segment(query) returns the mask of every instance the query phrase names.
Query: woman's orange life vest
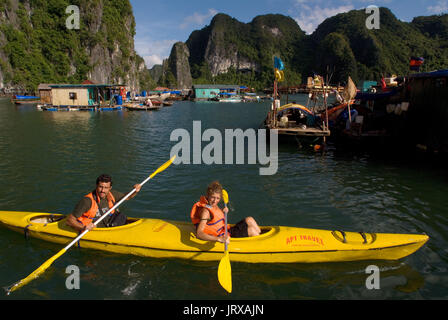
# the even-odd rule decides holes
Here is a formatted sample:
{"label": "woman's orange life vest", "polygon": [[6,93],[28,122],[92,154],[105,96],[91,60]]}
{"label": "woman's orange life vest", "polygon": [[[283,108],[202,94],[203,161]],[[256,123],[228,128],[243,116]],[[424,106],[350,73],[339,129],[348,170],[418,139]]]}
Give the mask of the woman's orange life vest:
{"label": "woman's orange life vest", "polygon": [[202,196],[199,202],[195,203],[191,211],[190,216],[193,224],[197,227],[201,220],[201,218],[199,215],[203,208],[207,209],[210,212],[211,218],[207,223],[203,231],[208,234],[213,236],[220,237],[225,235],[225,216],[222,210],[218,207],[214,208],[208,204],[206,197]]}
{"label": "woman's orange life vest", "polygon": [[[94,191],[84,196],[90,199],[92,204],[90,209],[86,212],[82,214],[82,216],[77,219],[77,220],[85,226],[87,226],[90,222],[91,224],[96,216],[99,206],[100,199],[96,191]],[[109,192],[107,196],[108,204],[109,208],[112,208],[115,204],[115,199],[111,192]],[[111,213],[112,214],[116,213],[114,209]]]}

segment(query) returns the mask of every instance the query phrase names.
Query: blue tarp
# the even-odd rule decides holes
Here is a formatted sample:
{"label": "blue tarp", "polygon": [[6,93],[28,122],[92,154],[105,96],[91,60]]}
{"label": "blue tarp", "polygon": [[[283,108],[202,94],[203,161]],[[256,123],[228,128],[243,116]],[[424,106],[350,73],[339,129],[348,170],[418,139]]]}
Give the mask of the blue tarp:
{"label": "blue tarp", "polygon": [[23,96],[17,95],[13,97],[16,99],[19,100],[36,99],[40,99],[40,97],[32,96]]}

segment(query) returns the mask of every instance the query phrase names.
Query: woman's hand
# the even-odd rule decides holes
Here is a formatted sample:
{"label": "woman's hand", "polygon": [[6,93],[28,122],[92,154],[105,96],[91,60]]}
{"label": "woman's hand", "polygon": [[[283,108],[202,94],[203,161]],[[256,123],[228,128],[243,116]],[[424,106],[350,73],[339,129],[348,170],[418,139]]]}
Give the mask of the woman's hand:
{"label": "woman's hand", "polygon": [[231,235],[227,234],[227,238],[224,237],[226,236],[218,237],[218,240],[217,241],[221,243],[225,243],[229,244],[230,242],[230,236]]}

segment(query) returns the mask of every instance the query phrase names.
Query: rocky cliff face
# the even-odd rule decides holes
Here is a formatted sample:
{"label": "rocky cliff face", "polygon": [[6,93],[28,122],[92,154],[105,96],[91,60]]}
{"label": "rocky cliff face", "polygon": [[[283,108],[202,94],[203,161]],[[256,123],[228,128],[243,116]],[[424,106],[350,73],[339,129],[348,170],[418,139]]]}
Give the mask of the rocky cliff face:
{"label": "rocky cliff face", "polygon": [[192,80],[190,68],[189,63],[189,57],[190,55],[189,50],[185,43],[176,42],[173,47],[169,58],[167,62],[167,67],[169,72],[173,74],[177,81],[177,85],[175,87],[179,89],[190,89],[192,86]]}
{"label": "rocky cliff face", "polygon": [[[190,50],[190,64],[194,81],[205,82],[213,80],[232,82],[244,82],[249,85],[254,79],[270,81],[267,74],[272,75],[273,56],[281,56],[288,64],[293,57],[292,53],[298,46],[305,34],[292,18],[281,15],[270,15],[258,16],[249,23],[243,23],[225,14],[218,14],[212,20],[209,26],[193,32],[187,41],[187,45]],[[298,77],[291,74],[292,78]]]}
{"label": "rocky cliff face", "polygon": [[90,1],[84,0],[72,1],[80,8],[80,29],[70,29],[66,28],[66,22],[71,14],[66,12],[67,7],[72,4],[65,0],[44,1],[38,0],[0,0],[0,88],[34,91],[39,83],[79,83],[87,79],[97,83],[126,84],[133,90],[147,89],[149,79],[144,61],[134,50],[135,21],[129,0],[106,0]]}
{"label": "rocky cliff face", "polygon": [[200,30],[193,31],[186,43],[190,52],[190,68],[194,83],[226,83],[243,84],[260,89],[271,85],[274,78],[273,67],[273,56],[281,57],[286,67],[285,71],[286,85],[296,85],[305,82],[306,78],[314,73],[332,75],[332,83],[345,83],[349,75],[357,82],[364,80],[379,80],[383,76],[395,74],[406,75],[409,71],[409,61],[412,56],[420,56],[425,58],[424,71],[448,68],[448,15],[417,17],[410,23],[400,21],[388,8],[380,8],[381,23],[380,30],[368,30],[365,23],[368,16],[364,10],[354,10],[331,17],[322,22],[312,35],[306,35],[292,18],[281,15],[265,15],[256,17],[249,23],[243,23],[224,14],[219,14],[214,17],[208,26]]}

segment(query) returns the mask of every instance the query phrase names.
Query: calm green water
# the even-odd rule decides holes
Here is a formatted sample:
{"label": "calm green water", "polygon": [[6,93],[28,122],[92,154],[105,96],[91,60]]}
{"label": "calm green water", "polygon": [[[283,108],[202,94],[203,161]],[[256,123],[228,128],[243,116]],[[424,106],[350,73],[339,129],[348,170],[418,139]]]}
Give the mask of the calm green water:
{"label": "calm green water", "polygon": [[[281,225],[336,230],[396,233],[426,233],[432,238],[420,251],[399,262],[367,262],[322,264],[232,264],[234,293],[228,297],[217,281],[217,264],[176,260],[147,258],[74,248],[59,259],[44,275],[10,297],[0,294],[0,299],[404,299],[446,299],[448,295],[448,175],[444,167],[428,161],[361,154],[346,154],[331,148],[323,155],[299,150],[293,145],[279,146],[279,172],[273,176],[259,176],[259,165],[188,165],[172,166],[146,185],[137,197],[122,206],[128,216],[187,221],[191,207],[212,180],[220,180],[229,192],[232,209],[229,222],[236,222],[248,215],[254,216],[261,225]],[[126,192],[167,160],[174,142],[170,142],[170,133],[177,128],[191,129],[193,120],[202,120],[202,128],[259,128],[269,108],[269,103],[231,104],[179,102],[158,112],[39,112],[32,106],[14,106],[5,98],[0,103],[0,210],[70,213],[79,199],[93,189],[96,177],[105,172],[113,176],[115,189]],[[62,246],[34,239],[26,241],[23,235],[0,227],[0,286],[5,287],[26,276],[59,250]],[[75,264],[81,268],[81,290],[67,291],[65,268]],[[366,290],[366,267],[373,263],[381,269],[381,290]]]}

